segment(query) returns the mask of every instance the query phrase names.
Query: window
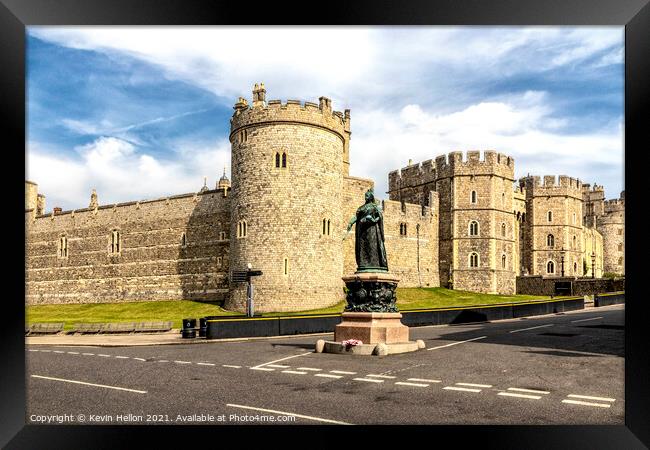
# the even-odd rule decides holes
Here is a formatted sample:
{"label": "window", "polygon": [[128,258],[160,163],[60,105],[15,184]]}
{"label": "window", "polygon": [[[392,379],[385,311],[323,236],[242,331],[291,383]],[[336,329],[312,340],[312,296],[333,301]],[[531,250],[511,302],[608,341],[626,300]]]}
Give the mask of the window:
{"label": "window", "polygon": [[276,152],[275,157],[275,166],[276,168],[280,168],[280,154]]}
{"label": "window", "polygon": [[547,237],[547,246],[552,248],[553,246],[554,248],[554,236],[551,234],[550,233]]}
{"label": "window", "polygon": [[477,202],[477,195],[476,191],[471,191],[470,200],[470,201],[472,204],[476,204]]}
{"label": "window", "polygon": [[181,235],[181,240],[180,244],[183,248],[184,247],[187,245],[186,233],[184,231]]}
{"label": "window", "polygon": [[572,222],[574,226],[576,223],[576,213],[574,212],[572,216]]}
{"label": "window", "polygon": [[226,233],[224,232],[220,232],[219,235],[219,240],[225,240],[226,238]]}
{"label": "window", "polygon": [[407,236],[407,224],[405,223],[400,223],[400,235],[403,236]]}
{"label": "window", "polygon": [[479,256],[476,252],[472,252],[469,256],[469,265],[471,268],[475,268],[479,266]]}
{"label": "window", "polygon": [[329,219],[323,219],[322,222],[322,235],[329,235],[332,233],[330,232],[331,226],[331,220]]}
{"label": "window", "polygon": [[577,239],[575,235],[574,235],[572,239],[572,247],[573,249],[577,249]]}
{"label": "window", "polygon": [[60,258],[67,258],[68,256],[67,237],[65,236],[61,236],[59,240],[57,256]]}
{"label": "window", "polygon": [[502,269],[506,269],[506,267],[507,259],[505,254],[503,254],[501,258],[502,268]]}
{"label": "window", "polygon": [[245,238],[247,235],[247,224],[245,220],[238,221],[237,238]]}
{"label": "window", "polygon": [[478,236],[479,230],[479,225],[477,221],[471,221],[469,225],[469,235],[472,236]]}
{"label": "window", "polygon": [[117,230],[113,230],[111,233],[111,245],[110,250],[111,254],[120,254],[121,240],[120,232]]}
{"label": "window", "polygon": [[284,151],[281,155],[278,151],[275,154],[275,167],[278,168],[286,168],[287,166],[287,155]]}
{"label": "window", "polygon": [[552,211],[548,211],[547,214],[547,220],[548,222],[552,222]]}
{"label": "window", "polygon": [[222,257],[217,257],[216,260],[217,267],[221,267],[222,265]]}
{"label": "window", "polygon": [[622,235],[622,231],[624,231],[622,229],[618,229],[618,235]]}
{"label": "window", "polygon": [[247,141],[247,130],[241,130],[240,133],[240,143],[243,143]]}
{"label": "window", "polygon": [[505,193],[502,193],[502,197],[501,200],[502,206],[505,206]]}
{"label": "window", "polygon": [[620,257],[618,259],[618,265],[623,265],[623,259],[624,258]]}
{"label": "window", "polygon": [[501,228],[501,235],[502,237],[506,237],[506,224],[504,223],[502,223]]}
{"label": "window", "polygon": [[554,274],[555,272],[555,265],[553,261],[548,261],[546,266],[547,274]]}
{"label": "window", "polygon": [[286,277],[288,274],[288,258],[285,257],[283,261],[283,273]]}
{"label": "window", "polygon": [[620,243],[618,245],[618,251],[621,252],[623,251],[623,245],[624,244]]}
{"label": "window", "polygon": [[286,168],[287,166],[287,157],[286,153],[283,152],[282,155],[282,168]]}
{"label": "window", "polygon": [[577,274],[577,266],[578,268],[577,262],[574,262],[573,268],[574,274]]}

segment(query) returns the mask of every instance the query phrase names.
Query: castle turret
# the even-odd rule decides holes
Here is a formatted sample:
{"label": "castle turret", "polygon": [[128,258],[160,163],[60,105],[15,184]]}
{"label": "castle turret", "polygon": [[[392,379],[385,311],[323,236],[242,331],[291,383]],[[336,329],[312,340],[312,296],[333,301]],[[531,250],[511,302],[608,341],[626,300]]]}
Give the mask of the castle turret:
{"label": "castle turret", "polygon": [[[345,225],[340,217],[344,157],[349,116],[332,110],[330,100],[322,96],[319,104],[289,100],[284,104],[277,100],[266,101],[263,85],[254,87],[252,107],[248,107],[242,99],[235,105],[230,134],[232,157],[232,204],[230,254],[230,270],[245,270],[249,263],[264,274],[255,278],[255,306],[257,311],[279,311],[326,307],[342,300],[342,257],[340,237]],[[246,286],[241,283],[231,283],[230,297],[225,306],[229,309],[245,310]]]}
{"label": "castle turret", "polygon": [[89,204],[89,208],[94,209],[98,207],[99,206],[98,201],[98,197],[95,189],[92,189],[90,202]]}
{"label": "castle turret", "polygon": [[222,190],[224,194],[224,196],[227,195],[227,191],[231,188],[231,184],[229,179],[226,175],[226,168],[224,167],[223,175],[222,176],[219,180],[216,188],[221,191]]}
{"label": "castle turret", "polygon": [[605,272],[620,274],[625,274],[625,196],[623,190],[619,198],[604,201],[604,214],[598,219],[597,229],[603,235],[604,257],[603,268]]}

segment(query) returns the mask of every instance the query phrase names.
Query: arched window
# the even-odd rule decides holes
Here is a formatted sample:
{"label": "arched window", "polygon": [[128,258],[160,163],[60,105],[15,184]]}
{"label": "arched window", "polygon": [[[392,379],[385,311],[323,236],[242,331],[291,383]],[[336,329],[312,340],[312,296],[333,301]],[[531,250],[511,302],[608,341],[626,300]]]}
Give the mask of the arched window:
{"label": "arched window", "polygon": [[282,168],[286,168],[287,166],[287,156],[285,152],[283,152],[282,155]]}
{"label": "arched window", "polygon": [[469,265],[471,268],[475,268],[479,266],[479,256],[476,252],[472,252],[469,256]]}
{"label": "arched window", "polygon": [[502,198],[501,200],[502,206],[505,206],[505,193],[502,193]]}
{"label": "arched window", "polygon": [[623,245],[624,244],[620,243],[618,245],[618,250],[619,252],[623,251]]}
{"label": "arched window", "polygon": [[58,246],[58,250],[57,254],[59,258],[66,258],[68,257],[67,238],[66,236],[61,236],[59,240]]}
{"label": "arched window", "polygon": [[502,269],[506,269],[507,259],[505,254],[503,254],[501,258],[502,268]]}
{"label": "arched window", "polygon": [[501,228],[501,235],[502,237],[506,237],[506,224],[504,223],[502,223]]}
{"label": "arched window", "polygon": [[120,254],[121,240],[120,232],[117,230],[112,230],[111,235],[111,254]]}
{"label": "arched window", "polygon": [[322,221],[322,234],[325,235],[330,235],[331,220],[327,219],[324,218]]}
{"label": "arched window", "polygon": [[547,220],[548,222],[552,222],[552,211],[548,211],[547,214]]}
{"label": "arched window", "polygon": [[407,236],[407,224],[405,223],[400,223],[400,235],[405,236]]}
{"label": "arched window", "polygon": [[469,235],[472,236],[478,236],[479,230],[479,225],[477,221],[471,221],[469,224]]}
{"label": "arched window", "polygon": [[470,201],[472,204],[476,204],[477,202],[477,195],[476,191],[471,191],[470,197]]}
{"label": "arched window", "polygon": [[330,227],[331,223],[329,219],[327,221],[327,235],[330,235]]}
{"label": "arched window", "polygon": [[546,266],[547,274],[554,274],[555,272],[555,265],[553,261],[548,261]]}
{"label": "arched window", "polygon": [[247,234],[247,224],[245,220],[242,220],[238,222],[237,238],[245,238]]}
{"label": "arched window", "polygon": [[578,268],[577,262],[574,262],[573,268],[574,274],[577,274],[578,271],[577,266]]}
{"label": "arched window", "polygon": [[224,232],[220,232],[219,235],[219,240],[225,240],[226,238],[226,233]]}
{"label": "arched window", "polygon": [[577,239],[575,235],[574,235],[572,239],[573,247],[573,249],[577,249]]}
{"label": "arched window", "polygon": [[221,267],[222,265],[223,260],[222,257],[217,257],[216,260],[217,267]]}
{"label": "arched window", "polygon": [[548,234],[550,235],[547,235],[547,246],[550,247],[554,247],[554,236],[552,234]]}
{"label": "arched window", "polygon": [[276,152],[275,157],[275,166],[276,168],[280,168],[280,154]]}
{"label": "arched window", "polygon": [[187,241],[186,234],[185,232],[182,232],[181,237],[181,246],[184,247],[187,245]]}

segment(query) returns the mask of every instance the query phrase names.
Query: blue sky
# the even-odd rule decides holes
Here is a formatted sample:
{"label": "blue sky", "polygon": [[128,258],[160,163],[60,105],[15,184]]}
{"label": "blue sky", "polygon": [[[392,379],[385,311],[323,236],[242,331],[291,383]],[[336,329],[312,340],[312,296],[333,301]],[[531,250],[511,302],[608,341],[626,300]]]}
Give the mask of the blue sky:
{"label": "blue sky", "polygon": [[264,81],[268,99],[299,99],[315,102],[322,95],[332,98],[335,110],[352,109],[351,175],[375,179],[377,193],[386,192],[388,171],[454,151],[493,149],[515,157],[515,176],[563,174],[604,185],[607,198],[617,197],[623,186],[623,144],[624,28],[617,27],[293,27],[29,27],[27,37],[27,179],[37,182],[49,205],[72,209],[87,206],[91,189],[96,188],[102,204],[198,191],[205,175],[212,187],[225,168],[230,172],[229,119],[238,96],[251,97],[252,84]]}

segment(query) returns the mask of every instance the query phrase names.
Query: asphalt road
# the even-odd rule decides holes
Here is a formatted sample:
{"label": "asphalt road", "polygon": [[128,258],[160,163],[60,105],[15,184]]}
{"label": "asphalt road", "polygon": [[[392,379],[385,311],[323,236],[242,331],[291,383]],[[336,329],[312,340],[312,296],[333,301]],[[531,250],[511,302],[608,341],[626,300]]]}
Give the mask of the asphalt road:
{"label": "asphalt road", "polygon": [[428,349],[385,357],[320,354],[312,352],[317,339],[332,339],[327,335],[188,345],[166,345],[139,347],[85,347],[27,345],[27,423],[136,424],[269,424],[618,424],[624,424],[624,305],[618,305],[552,315],[480,324],[411,328],[411,339],[423,339]]}

